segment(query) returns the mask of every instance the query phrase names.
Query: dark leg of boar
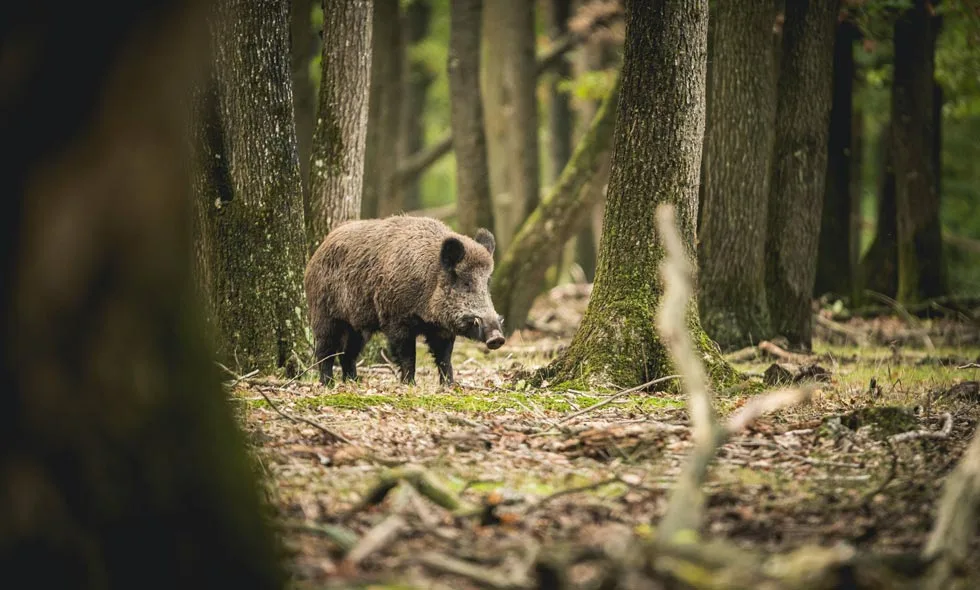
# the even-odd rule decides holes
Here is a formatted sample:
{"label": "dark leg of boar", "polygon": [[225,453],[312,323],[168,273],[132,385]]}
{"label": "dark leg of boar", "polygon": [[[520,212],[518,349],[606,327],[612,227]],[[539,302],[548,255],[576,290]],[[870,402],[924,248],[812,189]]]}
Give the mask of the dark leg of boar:
{"label": "dark leg of boar", "polygon": [[388,340],[393,358],[399,369],[400,379],[403,384],[415,384],[416,352],[415,345],[417,333],[409,327],[399,326],[386,331],[386,336]]}
{"label": "dark leg of boar", "polygon": [[365,336],[361,333],[350,326],[347,330],[347,342],[340,360],[344,380],[348,380],[353,381],[357,379],[356,366],[357,360],[365,344]]}
{"label": "dark leg of boar", "polygon": [[427,326],[423,332],[424,336],[435,361],[439,374],[440,384],[451,385],[454,383],[454,377],[452,363],[452,353],[454,345],[455,336],[434,326]]}
{"label": "dark leg of boar", "polygon": [[315,334],[315,347],[316,362],[320,362],[319,366],[320,382],[325,385],[330,385],[333,381],[333,370],[335,358],[342,348],[343,329],[339,324],[337,320],[325,320],[326,329],[319,334]]}

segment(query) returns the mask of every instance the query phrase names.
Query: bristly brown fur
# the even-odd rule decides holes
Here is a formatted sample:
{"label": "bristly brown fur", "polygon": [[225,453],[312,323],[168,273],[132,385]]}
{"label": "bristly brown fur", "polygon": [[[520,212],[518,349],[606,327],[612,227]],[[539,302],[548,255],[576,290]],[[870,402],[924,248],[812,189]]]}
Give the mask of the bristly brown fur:
{"label": "bristly brown fur", "polygon": [[489,341],[491,332],[499,329],[500,322],[490,299],[488,284],[494,266],[492,254],[495,240],[489,231],[479,230],[475,239],[454,232],[442,222],[434,219],[398,215],[382,219],[349,221],[333,229],[309,260],[304,279],[311,324],[316,342],[316,355],[321,364],[321,382],[332,381],[333,356],[339,356],[345,378],[356,379],[355,363],[364,343],[376,331],[385,333],[404,382],[414,381],[415,341],[420,334],[425,337],[436,359],[441,381],[452,382],[451,351],[456,334]]}

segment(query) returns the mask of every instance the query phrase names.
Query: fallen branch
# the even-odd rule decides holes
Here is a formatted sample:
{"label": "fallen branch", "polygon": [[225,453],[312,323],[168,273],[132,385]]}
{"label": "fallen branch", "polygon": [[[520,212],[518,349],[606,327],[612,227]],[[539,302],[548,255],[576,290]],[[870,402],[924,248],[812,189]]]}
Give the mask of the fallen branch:
{"label": "fallen branch", "polygon": [[869,340],[867,334],[825,317],[819,314],[814,314],[814,320],[816,324],[823,328],[836,334],[838,334],[851,341],[858,346],[866,346]]}
{"label": "fallen branch", "polygon": [[602,400],[593,405],[568,415],[557,421],[561,424],[591,412],[599,408],[603,407],[624,396],[637,391],[642,390],[650,386],[673,379],[680,378],[680,375],[671,375],[655,379],[643,384],[623,390]]}
{"label": "fallen branch", "polygon": [[889,306],[895,311],[908,323],[915,328],[913,331],[921,340],[925,348],[930,351],[934,351],[935,347],[926,330],[922,328],[920,322],[901,304],[896,300],[884,294],[869,290],[864,291],[875,298]]}
{"label": "fallen branch", "polygon": [[483,587],[500,590],[523,590],[531,587],[529,583],[516,581],[504,573],[479,566],[475,564],[434,552],[427,552],[418,557],[418,562],[425,566],[441,573],[459,576],[467,579]]}
{"label": "fallen branch", "polygon": [[382,549],[395,539],[402,529],[406,527],[407,523],[400,515],[394,514],[387,517],[377,525],[368,531],[346,555],[344,560],[347,564],[356,565],[372,554]]}
{"label": "fallen branch", "polygon": [[799,388],[783,389],[752,399],[740,408],[729,420],[726,427],[728,437],[743,430],[761,416],[783,408],[796,405],[808,400],[816,388],[812,384]]}
{"label": "fallen branch", "polygon": [[790,352],[785,350],[774,343],[769,341],[764,340],[759,342],[757,346],[759,350],[781,360],[792,363],[801,365],[809,362],[813,359],[809,356]]}
{"label": "fallen branch", "polygon": [[[319,430],[333,440],[347,444],[353,444],[352,441],[343,435],[328,428],[312,420],[302,417],[291,415],[278,407],[261,388],[256,388],[258,392],[269,406],[280,416],[294,423],[303,423],[313,427]],[[304,372],[293,378],[288,384],[300,378],[300,377],[325,359],[321,360],[307,368]],[[233,376],[238,377],[235,373],[221,363],[215,363],[220,367]]]}
{"label": "fallen branch", "polygon": [[948,439],[952,432],[953,420],[951,413],[948,412],[944,414],[944,423],[941,429],[937,431],[920,430],[901,433],[889,437],[889,441],[893,443],[904,442],[911,440],[927,438],[934,439]]}
{"label": "fallen branch", "polygon": [[976,369],[980,368],[980,363],[968,363],[957,367],[957,369],[961,370],[968,369]]}

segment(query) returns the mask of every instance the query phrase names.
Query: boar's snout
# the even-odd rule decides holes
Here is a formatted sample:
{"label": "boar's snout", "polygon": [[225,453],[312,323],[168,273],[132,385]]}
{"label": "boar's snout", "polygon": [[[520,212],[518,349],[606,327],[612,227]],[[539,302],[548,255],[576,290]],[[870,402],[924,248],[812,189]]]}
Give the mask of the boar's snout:
{"label": "boar's snout", "polygon": [[502,329],[502,318],[496,314],[487,318],[481,318],[477,316],[470,316],[463,319],[461,332],[463,336],[475,340],[482,341],[492,350],[498,349],[505,343],[505,339]]}

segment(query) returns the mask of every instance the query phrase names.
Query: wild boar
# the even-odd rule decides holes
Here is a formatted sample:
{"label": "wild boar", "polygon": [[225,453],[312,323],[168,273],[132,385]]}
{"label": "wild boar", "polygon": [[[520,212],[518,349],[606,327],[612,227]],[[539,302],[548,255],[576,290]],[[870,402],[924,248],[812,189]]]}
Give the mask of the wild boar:
{"label": "wild boar", "polygon": [[489,283],[494,266],[495,239],[490,231],[480,228],[472,238],[454,232],[442,222],[434,219],[399,215],[386,218],[345,222],[333,229],[312,256],[305,271],[304,284],[315,344],[316,361],[320,361],[320,382],[326,384],[332,382],[334,357],[339,357],[344,380],[356,380],[356,363],[366,341],[377,331],[385,334],[402,383],[414,383],[416,360],[416,338],[423,335],[434,358],[442,384],[453,384],[454,378],[451,358],[456,335],[484,342],[489,349],[499,349],[505,342],[502,330],[503,318],[496,313],[489,292]]}

